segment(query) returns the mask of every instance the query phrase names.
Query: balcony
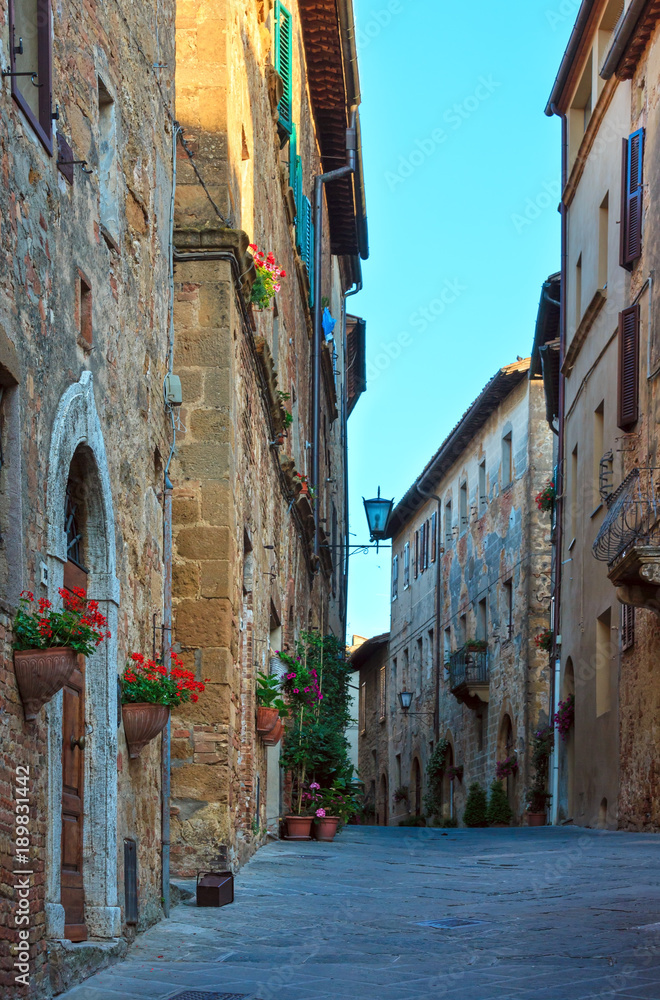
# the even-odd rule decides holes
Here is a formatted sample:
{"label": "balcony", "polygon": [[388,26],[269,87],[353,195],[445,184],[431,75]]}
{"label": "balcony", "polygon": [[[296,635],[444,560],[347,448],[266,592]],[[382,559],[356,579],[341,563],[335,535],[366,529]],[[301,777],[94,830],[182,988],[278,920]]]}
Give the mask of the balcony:
{"label": "balcony", "polygon": [[631,471],[616,490],[607,499],[607,514],[593,546],[593,555],[608,564],[608,577],[617,589],[617,597],[623,603],[650,609],[660,616],[660,468],[638,468]]}
{"label": "balcony", "polygon": [[489,663],[487,651],[474,651],[462,647],[449,657],[449,672],[450,690],[457,699],[472,709],[476,709],[489,701]]}

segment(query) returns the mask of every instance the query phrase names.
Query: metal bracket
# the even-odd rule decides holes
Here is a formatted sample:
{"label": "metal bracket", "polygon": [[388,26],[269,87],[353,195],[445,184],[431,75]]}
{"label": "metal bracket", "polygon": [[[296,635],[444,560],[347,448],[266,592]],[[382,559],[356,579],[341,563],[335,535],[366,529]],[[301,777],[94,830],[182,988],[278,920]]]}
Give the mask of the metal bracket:
{"label": "metal bracket", "polygon": [[38,78],[38,72],[17,72],[10,70],[2,70],[1,74],[3,78],[7,77],[11,78],[29,76],[31,80],[32,85],[39,89],[44,84],[35,83],[35,79]]}
{"label": "metal bracket", "polygon": [[94,170],[90,169],[86,169],[87,162],[84,158],[83,160],[57,160],[57,166],[71,166],[79,164],[81,165],[82,172],[86,174],[92,174]]}

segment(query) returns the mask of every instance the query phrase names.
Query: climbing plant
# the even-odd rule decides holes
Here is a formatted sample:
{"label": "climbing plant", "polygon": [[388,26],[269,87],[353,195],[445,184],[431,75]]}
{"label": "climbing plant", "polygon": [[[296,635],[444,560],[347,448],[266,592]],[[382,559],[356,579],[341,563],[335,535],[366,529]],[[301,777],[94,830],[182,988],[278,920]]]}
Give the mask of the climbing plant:
{"label": "climbing plant", "polygon": [[424,797],[424,808],[427,815],[431,817],[440,814],[442,801],[442,785],[447,762],[447,756],[451,745],[447,739],[440,739],[433,751],[426,766],[427,791]]}

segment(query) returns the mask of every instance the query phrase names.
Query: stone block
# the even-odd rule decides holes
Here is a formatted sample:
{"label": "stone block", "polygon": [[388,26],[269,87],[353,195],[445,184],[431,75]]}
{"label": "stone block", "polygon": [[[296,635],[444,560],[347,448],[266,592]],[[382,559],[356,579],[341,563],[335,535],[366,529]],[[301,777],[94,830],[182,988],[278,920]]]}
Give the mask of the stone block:
{"label": "stone block", "polygon": [[231,603],[222,599],[213,599],[204,601],[184,600],[176,608],[175,634],[181,645],[192,647],[219,646],[230,647],[233,628]]}
{"label": "stone block", "polygon": [[193,763],[188,763],[174,769],[172,773],[172,800],[189,799],[204,803],[228,803],[228,786],[229,776],[226,769],[217,765],[207,767],[203,767]]}
{"label": "stone block", "polygon": [[207,560],[201,564],[201,596],[208,598],[219,598],[224,597],[232,599],[234,582],[233,564],[226,560]]}
{"label": "stone block", "polygon": [[172,572],[172,581],[173,593],[177,595],[177,599],[193,597],[197,596],[199,592],[199,568],[197,564],[193,562],[174,562]]}
{"label": "stone block", "polygon": [[198,409],[192,412],[187,426],[193,438],[197,441],[226,441],[231,444],[233,443],[233,427],[228,413],[219,409]]}
{"label": "stone block", "polygon": [[197,523],[200,520],[201,512],[199,500],[189,497],[173,496],[172,503],[172,509],[173,523],[177,525],[188,525]]}
{"label": "stone block", "polygon": [[201,673],[204,680],[208,678],[211,683],[223,683],[230,684],[235,683],[236,665],[228,648],[212,648],[206,647],[201,652]]}
{"label": "stone block", "polygon": [[232,362],[225,340],[225,334],[215,326],[200,326],[197,314],[192,313],[193,303],[180,303],[179,306],[184,314],[186,328],[181,330],[177,335],[174,354],[176,366],[217,368],[227,366]]}
{"label": "stone block", "polygon": [[178,464],[185,476],[192,479],[221,478],[229,478],[233,473],[233,452],[228,443],[193,442],[182,445],[178,451]]}
{"label": "stone block", "polygon": [[201,491],[201,501],[202,519],[210,525],[226,525],[233,532],[233,526],[235,522],[234,509],[235,500],[233,491],[229,481],[211,481],[202,482]]}
{"label": "stone block", "polygon": [[215,368],[205,372],[204,394],[203,398],[205,403],[210,406],[217,407],[225,407],[230,408],[233,400],[233,388],[231,370],[228,368]]}
{"label": "stone block", "polygon": [[183,558],[197,560],[214,560],[225,557],[231,557],[234,549],[233,537],[226,527],[197,526],[181,528],[176,535],[176,549],[177,555]]}

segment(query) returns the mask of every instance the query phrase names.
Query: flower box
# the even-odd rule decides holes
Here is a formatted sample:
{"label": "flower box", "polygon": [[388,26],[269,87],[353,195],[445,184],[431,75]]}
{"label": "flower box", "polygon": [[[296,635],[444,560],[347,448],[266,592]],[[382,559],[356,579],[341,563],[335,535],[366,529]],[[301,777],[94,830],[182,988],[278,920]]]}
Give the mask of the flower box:
{"label": "flower box", "polygon": [[78,653],[69,647],[52,647],[48,649],[14,650],[14,668],[20,696],[24,707],[25,718],[28,722],[35,720],[40,709],[60,690],[64,687],[76,668]]}
{"label": "flower box", "polygon": [[152,740],[164,729],[168,722],[170,714],[170,710],[168,706],[152,703],[128,703],[122,705],[122,713],[125,735],[129,750],[129,756],[133,759],[137,758],[146,744]]}

